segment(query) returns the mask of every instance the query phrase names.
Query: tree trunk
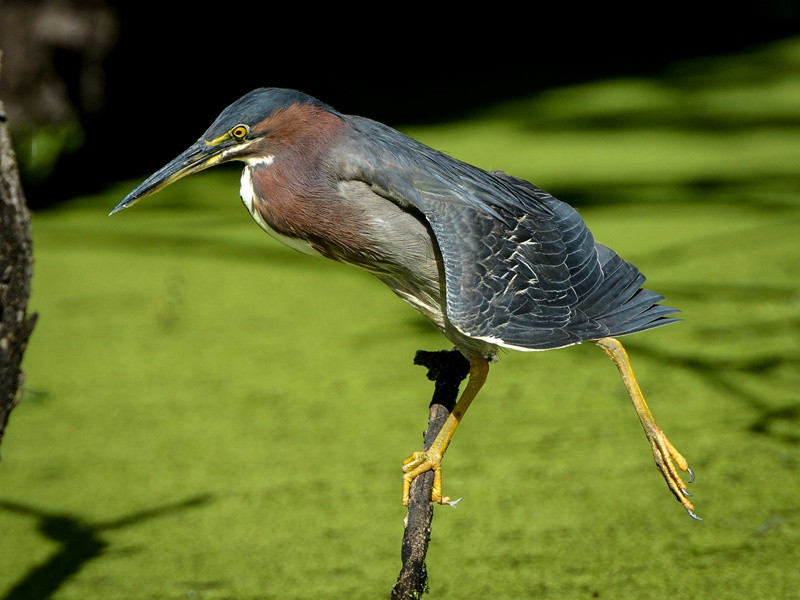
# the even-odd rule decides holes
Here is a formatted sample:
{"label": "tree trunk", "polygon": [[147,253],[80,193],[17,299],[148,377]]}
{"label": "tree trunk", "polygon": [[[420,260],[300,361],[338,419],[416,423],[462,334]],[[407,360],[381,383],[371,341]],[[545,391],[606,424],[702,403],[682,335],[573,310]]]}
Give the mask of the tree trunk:
{"label": "tree trunk", "polygon": [[24,352],[36,321],[36,315],[28,315],[27,310],[33,266],[30,217],[21,187],[14,153],[12,148],[7,126],[4,106],[0,100],[0,438],[1,442],[11,412],[18,402],[23,383],[21,364]]}

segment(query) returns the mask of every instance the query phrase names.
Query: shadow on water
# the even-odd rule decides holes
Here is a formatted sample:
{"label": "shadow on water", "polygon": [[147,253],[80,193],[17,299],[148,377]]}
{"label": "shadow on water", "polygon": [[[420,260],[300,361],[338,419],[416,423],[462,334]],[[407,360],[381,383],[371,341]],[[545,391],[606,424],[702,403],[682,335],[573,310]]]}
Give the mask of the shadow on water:
{"label": "shadow on water", "polygon": [[135,513],[104,523],[90,523],[75,515],[54,513],[27,505],[0,500],[0,510],[35,517],[38,521],[38,528],[42,535],[58,544],[60,548],[43,563],[32,568],[1,600],[25,600],[49,598],[71,577],[77,573],[89,562],[102,554],[109,545],[102,537],[102,532],[133,526],[141,522],[203,505],[211,500],[211,496],[206,494],[192,497],[182,501]]}
{"label": "shadow on water", "polygon": [[[697,355],[674,354],[649,347],[629,344],[636,354],[645,356],[664,365],[669,364],[692,372],[709,386],[724,391],[728,396],[741,402],[753,412],[755,417],[747,428],[749,432],[767,436],[781,443],[792,445],[800,445],[800,411],[800,400],[794,400],[779,402],[770,391],[777,387],[784,388],[786,382],[781,381],[780,371],[786,366],[795,371],[800,364],[800,360],[795,356],[774,353],[766,355],[724,359]],[[742,385],[742,378],[753,381],[759,385]]]}

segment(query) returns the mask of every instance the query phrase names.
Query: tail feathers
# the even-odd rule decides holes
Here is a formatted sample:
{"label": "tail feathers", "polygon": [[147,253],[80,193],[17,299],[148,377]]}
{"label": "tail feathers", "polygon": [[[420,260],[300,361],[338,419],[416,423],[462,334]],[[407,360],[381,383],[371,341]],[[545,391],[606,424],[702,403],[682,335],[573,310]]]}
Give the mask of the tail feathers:
{"label": "tail feathers", "polygon": [[633,300],[619,309],[602,317],[602,321],[609,329],[609,335],[623,335],[664,325],[679,320],[667,317],[679,311],[671,307],[657,304],[663,297],[648,290],[641,290]]}
{"label": "tail feathers", "polygon": [[604,276],[603,282],[588,296],[583,299],[578,307],[589,319],[603,324],[607,328],[609,336],[618,336],[636,332],[668,324],[679,320],[668,316],[680,312],[671,307],[659,304],[665,297],[642,287],[646,279],[634,265],[624,260],[612,250],[601,244],[595,243]]}

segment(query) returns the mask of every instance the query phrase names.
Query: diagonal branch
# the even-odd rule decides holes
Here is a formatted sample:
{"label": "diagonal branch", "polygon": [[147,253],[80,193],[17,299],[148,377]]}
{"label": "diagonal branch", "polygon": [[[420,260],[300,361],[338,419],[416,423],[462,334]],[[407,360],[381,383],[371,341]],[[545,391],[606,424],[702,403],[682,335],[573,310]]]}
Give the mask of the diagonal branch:
{"label": "diagonal branch", "polygon": [[[425,562],[430,536],[433,508],[430,498],[433,481],[433,472],[429,471],[416,478],[411,484],[408,511],[401,551],[401,556],[403,565],[391,595],[392,600],[407,600],[420,598],[427,590],[427,571]],[[424,449],[429,449],[439,431],[456,403],[460,384],[469,372],[469,363],[458,350],[431,352],[418,351],[414,359],[414,363],[428,368],[427,377],[436,383],[429,409],[428,426],[424,436]]]}

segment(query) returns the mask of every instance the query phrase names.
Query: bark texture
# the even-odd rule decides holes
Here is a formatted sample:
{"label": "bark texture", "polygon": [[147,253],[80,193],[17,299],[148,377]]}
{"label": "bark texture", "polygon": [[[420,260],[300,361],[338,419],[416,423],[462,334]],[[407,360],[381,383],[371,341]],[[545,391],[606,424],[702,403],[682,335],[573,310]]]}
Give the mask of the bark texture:
{"label": "bark texture", "polygon": [[[12,410],[17,405],[24,378],[21,368],[22,359],[37,316],[28,314],[27,309],[33,268],[32,245],[30,230],[30,216],[20,183],[17,166],[8,131],[6,114],[2,101],[0,101],[0,437],[1,441]],[[0,51],[0,76],[2,67],[2,55]]]}

